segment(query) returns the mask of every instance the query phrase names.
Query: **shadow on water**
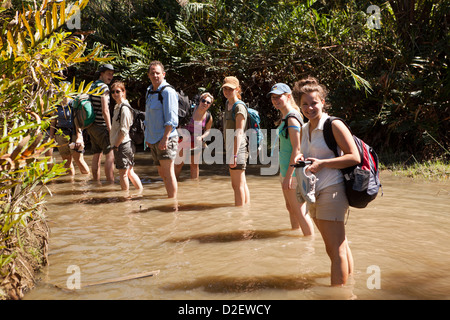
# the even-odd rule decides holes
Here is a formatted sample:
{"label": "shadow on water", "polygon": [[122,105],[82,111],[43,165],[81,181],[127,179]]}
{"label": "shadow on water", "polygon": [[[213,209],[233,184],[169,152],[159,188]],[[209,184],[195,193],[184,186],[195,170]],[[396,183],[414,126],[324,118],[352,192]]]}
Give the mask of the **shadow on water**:
{"label": "shadow on water", "polygon": [[[76,204],[100,205],[103,204],[118,203],[134,201],[139,200],[155,200],[161,198],[157,196],[148,196],[138,195],[134,196],[133,194],[129,196],[125,196],[95,197],[82,197],[78,199],[70,201],[71,203]],[[53,204],[58,205],[64,205],[68,202],[53,202]],[[80,195],[85,195],[84,193]]]}
{"label": "shadow on water", "polygon": [[165,242],[176,243],[189,241],[193,240],[197,240],[201,243],[222,243],[240,241],[262,239],[271,239],[284,236],[288,236],[297,238],[301,236],[297,235],[288,235],[282,231],[287,231],[288,229],[284,230],[239,230],[235,231],[214,233],[195,235],[190,236],[186,237],[176,237],[165,240]]}
{"label": "shadow on water", "polygon": [[218,208],[230,207],[233,205],[228,203],[224,204],[220,203],[206,203],[184,204],[178,203],[177,205],[173,204],[154,206],[146,208],[141,208],[137,210],[132,211],[132,213],[144,213],[153,211],[170,212],[180,212],[197,211],[195,212],[201,211],[210,210]]}
{"label": "shadow on water", "polygon": [[191,290],[201,288],[206,292],[211,293],[246,293],[264,290],[304,290],[321,285],[316,282],[317,279],[329,277],[329,274],[314,274],[316,275],[286,276],[278,276],[274,275],[255,277],[232,277],[218,276],[204,277],[191,281],[187,281],[169,284],[162,287],[163,290],[169,290],[173,291],[180,290]]}

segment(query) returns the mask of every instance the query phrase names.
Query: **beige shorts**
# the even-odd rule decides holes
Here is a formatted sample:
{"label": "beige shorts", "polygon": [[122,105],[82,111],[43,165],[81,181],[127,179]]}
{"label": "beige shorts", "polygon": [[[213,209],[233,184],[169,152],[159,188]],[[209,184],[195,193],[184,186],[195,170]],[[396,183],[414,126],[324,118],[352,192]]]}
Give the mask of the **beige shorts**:
{"label": "beige shorts", "polygon": [[71,141],[72,140],[65,135],[55,134],[55,136],[54,138],[58,145],[58,151],[62,157],[69,157],[74,151],[69,148],[69,144]]}
{"label": "beige shorts", "polygon": [[316,202],[313,204],[308,204],[308,210],[311,217],[321,220],[336,221],[344,221],[347,212],[349,207],[347,197],[345,191],[345,187],[343,182],[339,184],[331,185],[321,190],[316,192]]}

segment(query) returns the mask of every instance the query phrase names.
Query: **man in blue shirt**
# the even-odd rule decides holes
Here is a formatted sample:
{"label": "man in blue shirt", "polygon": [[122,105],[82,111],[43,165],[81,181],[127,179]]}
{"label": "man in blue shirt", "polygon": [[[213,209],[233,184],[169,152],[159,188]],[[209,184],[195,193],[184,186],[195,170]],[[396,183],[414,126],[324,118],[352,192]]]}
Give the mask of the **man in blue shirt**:
{"label": "man in blue shirt", "polygon": [[168,87],[161,91],[162,101],[159,98],[159,94],[155,92],[160,90],[162,87],[168,84],[165,80],[165,74],[164,67],[160,61],[154,61],[150,63],[148,75],[152,85],[148,89],[149,94],[146,96],[145,127],[145,135],[146,145],[150,148],[153,159],[158,168],[158,172],[163,180],[169,198],[176,198],[177,194],[177,182],[174,167],[174,161],[176,157],[178,145],[178,134],[176,128],[178,125],[178,96],[174,88]]}

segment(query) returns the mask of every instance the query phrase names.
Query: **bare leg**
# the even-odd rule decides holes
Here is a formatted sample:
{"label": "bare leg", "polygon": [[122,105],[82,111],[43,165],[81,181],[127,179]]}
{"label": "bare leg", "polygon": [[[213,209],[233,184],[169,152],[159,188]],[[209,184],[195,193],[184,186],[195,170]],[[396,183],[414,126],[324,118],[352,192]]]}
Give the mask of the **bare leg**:
{"label": "bare leg", "polygon": [[295,189],[288,189],[283,191],[284,197],[286,202],[286,206],[288,210],[290,217],[292,229],[296,229],[300,228],[305,236],[314,235],[314,228],[313,223],[309,215],[306,214],[306,201],[302,204],[298,202]]}
{"label": "bare leg", "polygon": [[82,153],[74,152],[72,154],[73,159],[77,165],[80,170],[81,173],[84,174],[89,174],[90,172],[89,167],[85,161]]}
{"label": "bare leg", "polygon": [[106,155],[105,162],[104,167],[105,165],[105,174],[107,181],[114,183],[114,153],[112,150],[107,154]]}
{"label": "bare leg", "polygon": [[246,181],[245,174],[245,170],[231,170],[230,168],[230,175],[231,179],[232,187],[234,191],[235,199],[235,206],[243,206],[244,204],[248,204],[250,201],[250,196],[248,187]]}
{"label": "bare leg", "polygon": [[92,160],[92,166],[91,164],[92,170],[93,180],[96,181],[100,181],[100,173],[101,159],[102,155],[101,153],[97,153],[93,155]]}
{"label": "bare leg", "polygon": [[176,198],[177,196],[177,180],[175,175],[174,162],[175,161],[169,160],[159,160],[160,164],[159,168],[158,166],[158,171],[164,182],[168,195],[169,198]]}
{"label": "bare leg", "polygon": [[330,221],[315,219],[316,223],[321,233],[324,240],[327,253],[331,260],[331,286],[338,286],[346,284],[348,279],[349,273],[353,271],[353,258],[346,239],[344,222],[340,221]]}
{"label": "bare leg", "polygon": [[130,167],[128,171],[128,177],[132,183],[135,187],[137,189],[142,190],[143,188],[142,183],[140,179],[136,173],[135,172],[133,167]]}

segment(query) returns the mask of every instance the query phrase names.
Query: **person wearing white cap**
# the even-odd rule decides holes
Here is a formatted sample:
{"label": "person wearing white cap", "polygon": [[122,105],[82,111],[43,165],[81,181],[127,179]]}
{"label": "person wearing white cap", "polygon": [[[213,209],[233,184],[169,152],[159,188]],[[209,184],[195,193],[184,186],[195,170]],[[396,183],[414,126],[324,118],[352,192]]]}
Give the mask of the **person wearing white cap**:
{"label": "person wearing white cap", "polygon": [[303,124],[303,120],[298,107],[294,101],[289,86],[283,83],[277,83],[271,89],[267,96],[270,96],[273,106],[282,113],[280,123],[277,129],[278,133],[280,150],[279,153],[281,185],[287,209],[289,213],[291,225],[292,229],[301,229],[305,236],[314,235],[314,227],[311,218],[306,213],[306,202],[300,203],[297,199],[297,194],[296,190],[297,184],[295,177],[294,167],[291,166],[300,153],[300,129]]}

